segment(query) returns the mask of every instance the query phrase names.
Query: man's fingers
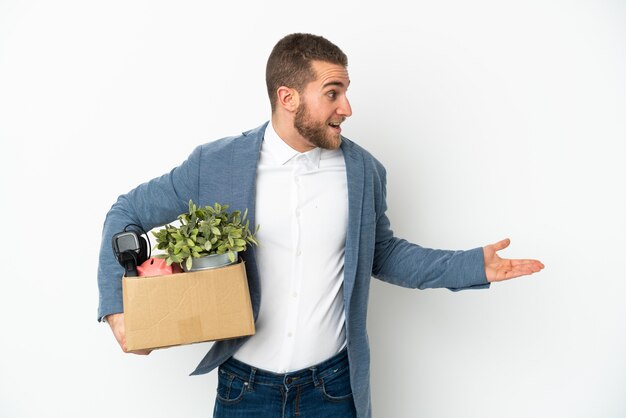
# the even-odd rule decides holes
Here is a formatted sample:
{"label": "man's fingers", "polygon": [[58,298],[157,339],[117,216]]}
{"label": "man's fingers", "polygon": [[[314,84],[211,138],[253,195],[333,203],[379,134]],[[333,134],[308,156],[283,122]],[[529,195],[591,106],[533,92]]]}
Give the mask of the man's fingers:
{"label": "man's fingers", "polygon": [[542,264],[539,260],[527,259],[521,259],[519,260],[511,260],[511,263],[513,267],[520,267],[532,269],[538,271],[544,268],[545,267],[543,263]]}
{"label": "man's fingers", "polygon": [[120,343],[123,352],[129,354],[144,355],[148,355],[150,354],[152,350],[150,349],[132,350],[128,350],[127,346],[126,345],[125,337],[123,337],[123,339]]}
{"label": "man's fingers", "polygon": [[140,350],[128,351],[125,352],[138,355],[148,355],[150,354],[152,350],[146,349],[142,350]]}
{"label": "man's fingers", "polygon": [[532,274],[540,271],[545,267],[542,263],[537,260],[505,260],[510,262],[510,268],[499,268],[498,276],[504,280]]}

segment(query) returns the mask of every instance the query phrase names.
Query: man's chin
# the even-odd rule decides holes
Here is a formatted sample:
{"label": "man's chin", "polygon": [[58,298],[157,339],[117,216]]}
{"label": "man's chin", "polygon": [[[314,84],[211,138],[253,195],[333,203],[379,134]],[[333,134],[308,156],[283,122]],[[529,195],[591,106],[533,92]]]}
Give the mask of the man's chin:
{"label": "man's chin", "polygon": [[330,150],[335,150],[339,148],[341,144],[341,136],[340,134],[336,134],[331,136],[326,137],[324,142],[324,146],[319,146],[322,148]]}
{"label": "man's chin", "polygon": [[317,144],[316,146],[323,149],[330,150],[335,150],[339,148],[340,148],[341,143],[341,139],[336,139],[338,140],[333,139],[331,142],[331,140],[327,140],[322,143]]}
{"label": "man's chin", "polygon": [[329,144],[329,147],[326,149],[333,150],[337,150],[341,145],[341,139],[340,137],[338,138]]}
{"label": "man's chin", "polygon": [[339,148],[342,142],[341,138],[341,134],[337,132],[330,132],[326,130],[320,129],[312,129],[308,131],[304,129],[299,129],[297,125],[295,125],[296,128],[301,135],[307,139],[310,145],[324,149],[331,150],[335,150]]}

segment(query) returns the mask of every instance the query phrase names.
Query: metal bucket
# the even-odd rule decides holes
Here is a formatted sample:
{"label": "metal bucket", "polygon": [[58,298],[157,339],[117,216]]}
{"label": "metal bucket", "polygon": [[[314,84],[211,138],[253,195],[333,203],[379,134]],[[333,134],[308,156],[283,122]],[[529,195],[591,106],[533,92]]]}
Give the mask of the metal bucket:
{"label": "metal bucket", "polygon": [[234,252],[235,256],[235,261],[231,262],[230,258],[228,257],[228,253],[220,254],[214,254],[208,255],[198,258],[192,258],[192,265],[191,269],[187,270],[186,268],[186,264],[182,263],[183,271],[195,271],[211,269],[222,267],[237,262],[237,252]]}

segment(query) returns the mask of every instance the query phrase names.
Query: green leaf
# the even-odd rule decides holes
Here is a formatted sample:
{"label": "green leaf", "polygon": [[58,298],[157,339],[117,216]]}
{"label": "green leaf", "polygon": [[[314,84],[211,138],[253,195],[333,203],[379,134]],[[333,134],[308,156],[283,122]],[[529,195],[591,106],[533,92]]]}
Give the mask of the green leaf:
{"label": "green leaf", "polygon": [[229,251],[228,256],[228,257],[231,262],[234,262],[235,260],[235,253],[231,251]]}
{"label": "green leaf", "polygon": [[[247,243],[257,245],[259,244],[250,231],[250,222],[247,209],[242,212],[238,210],[228,213],[228,205],[217,202],[212,206],[199,207],[190,199],[188,203],[188,213],[179,214],[177,223],[168,224],[156,231],[151,231],[156,240],[155,249],[164,251],[162,258],[169,260],[169,264],[176,263],[183,265],[192,256],[196,257],[200,255],[238,251],[245,251]],[[260,228],[257,224],[256,231]]]}
{"label": "green leaf", "polygon": [[193,260],[190,256],[188,259],[187,257],[186,264],[186,269],[189,270],[192,268]]}

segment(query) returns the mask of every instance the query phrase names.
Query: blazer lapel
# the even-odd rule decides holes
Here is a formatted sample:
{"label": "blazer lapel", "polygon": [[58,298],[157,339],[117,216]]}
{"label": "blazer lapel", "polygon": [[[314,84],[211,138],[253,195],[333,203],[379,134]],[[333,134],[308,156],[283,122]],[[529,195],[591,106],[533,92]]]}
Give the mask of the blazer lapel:
{"label": "blazer lapel", "polygon": [[[248,208],[248,217],[251,231],[256,230],[255,211],[257,166],[260,155],[260,151],[267,122],[261,126],[250,131],[244,132],[242,137],[237,138],[233,143],[230,168],[230,192],[231,199],[230,204],[233,209],[244,211]],[[246,262],[246,269],[248,273],[248,281],[255,322],[259,312],[261,296],[255,248],[251,244],[241,256]]]}
{"label": "blazer lapel", "polygon": [[259,127],[243,133],[242,137],[238,138],[234,143],[232,149],[231,160],[229,178],[230,176],[231,204],[232,207],[243,211],[247,208],[251,226],[255,226],[255,212],[256,180],[257,166],[264,134],[267,122]]}
{"label": "blazer lapel", "polygon": [[351,296],[355,281],[358,262],[362,211],[362,207],[364,192],[364,166],[362,154],[355,149],[352,143],[344,138],[341,146],[344,156],[346,167],[348,190],[348,227],[346,236],[344,270],[344,299],[346,314],[348,317]]}

